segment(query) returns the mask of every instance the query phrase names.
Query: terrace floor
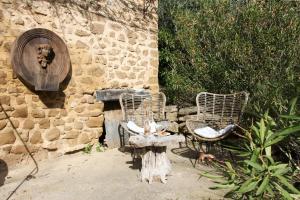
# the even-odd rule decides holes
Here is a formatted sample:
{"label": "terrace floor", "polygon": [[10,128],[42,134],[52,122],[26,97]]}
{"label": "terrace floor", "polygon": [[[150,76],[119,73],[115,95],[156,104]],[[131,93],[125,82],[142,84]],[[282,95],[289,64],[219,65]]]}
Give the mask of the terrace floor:
{"label": "terrace floor", "polygon": [[[222,199],[222,191],[209,190],[213,183],[206,178],[198,176],[200,171],[208,170],[210,168],[198,164],[195,169],[188,158],[181,155],[186,155],[186,148],[177,150],[173,147],[168,149],[168,156],[172,164],[172,172],[166,184],[155,182],[151,185],[138,181],[139,170],[132,167],[131,158],[130,154],[121,152],[117,149],[110,149],[103,152],[93,152],[89,154],[78,153],[70,155],[66,155],[50,160],[39,162],[39,171],[34,178],[24,182],[9,199],[22,200],[105,200],[167,200]],[[0,199],[6,199],[11,193],[34,167],[33,165],[19,166],[14,169],[9,169],[8,177],[3,186],[0,186]]]}

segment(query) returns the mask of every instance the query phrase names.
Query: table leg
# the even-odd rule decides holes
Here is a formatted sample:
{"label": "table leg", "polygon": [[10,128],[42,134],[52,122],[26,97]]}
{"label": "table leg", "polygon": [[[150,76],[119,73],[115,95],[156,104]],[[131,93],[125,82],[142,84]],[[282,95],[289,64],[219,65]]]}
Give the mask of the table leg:
{"label": "table leg", "polygon": [[166,147],[156,147],[152,146],[154,147],[148,147],[148,149],[146,153],[142,156],[141,180],[144,181],[148,180],[150,185],[153,181],[154,176],[155,177],[159,177],[162,183],[166,183],[166,176],[171,170],[171,164],[166,154]]}

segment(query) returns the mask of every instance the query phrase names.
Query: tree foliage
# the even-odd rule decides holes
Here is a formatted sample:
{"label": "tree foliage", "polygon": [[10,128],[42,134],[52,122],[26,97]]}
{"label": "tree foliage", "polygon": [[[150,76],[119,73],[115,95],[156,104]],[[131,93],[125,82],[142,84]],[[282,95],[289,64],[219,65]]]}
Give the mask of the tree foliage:
{"label": "tree foliage", "polygon": [[250,91],[250,110],[264,110],[272,108],[281,112],[287,109],[289,99],[300,94],[299,80],[300,74],[300,2],[294,1],[226,1],[186,0],[160,0],[159,5],[159,39],[160,61],[160,83],[172,103],[183,106],[187,103],[193,103],[195,95],[201,91],[206,91],[220,93],[228,93],[238,91]]}

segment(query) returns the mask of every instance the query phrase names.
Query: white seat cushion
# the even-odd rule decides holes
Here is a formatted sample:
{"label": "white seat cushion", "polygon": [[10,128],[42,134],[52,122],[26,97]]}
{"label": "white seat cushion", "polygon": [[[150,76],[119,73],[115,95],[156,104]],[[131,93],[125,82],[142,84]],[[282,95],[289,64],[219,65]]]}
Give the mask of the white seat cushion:
{"label": "white seat cushion", "polygon": [[219,137],[227,133],[227,132],[232,130],[235,126],[236,125],[231,124],[225,127],[225,128],[218,131],[207,126],[208,127],[198,128],[193,131],[198,135],[205,138],[210,138],[210,139]]}
{"label": "white seat cushion", "polygon": [[[127,126],[131,131],[138,133],[142,135],[144,134],[144,128],[141,127],[137,125],[132,121],[128,121]],[[154,122],[150,122],[150,133],[155,133],[156,131],[161,125],[159,125]]]}

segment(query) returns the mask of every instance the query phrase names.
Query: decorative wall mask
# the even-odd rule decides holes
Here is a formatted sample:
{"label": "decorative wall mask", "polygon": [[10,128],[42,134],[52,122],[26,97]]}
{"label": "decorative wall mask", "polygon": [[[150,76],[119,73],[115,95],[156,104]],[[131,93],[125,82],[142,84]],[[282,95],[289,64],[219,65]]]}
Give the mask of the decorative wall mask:
{"label": "decorative wall mask", "polygon": [[54,53],[52,47],[48,44],[42,44],[38,46],[37,51],[38,57],[37,55],[38,61],[40,64],[42,68],[46,69],[48,65],[49,64],[50,64],[54,57]]}
{"label": "decorative wall mask", "polygon": [[70,70],[70,59],[69,55],[68,50],[63,40],[57,35],[53,32],[49,30],[40,28],[36,28],[25,32],[19,36],[16,40],[14,44],[11,52],[12,62],[13,69],[16,74],[25,84],[33,87],[37,91],[59,91],[59,84],[65,79],[68,74]]}

